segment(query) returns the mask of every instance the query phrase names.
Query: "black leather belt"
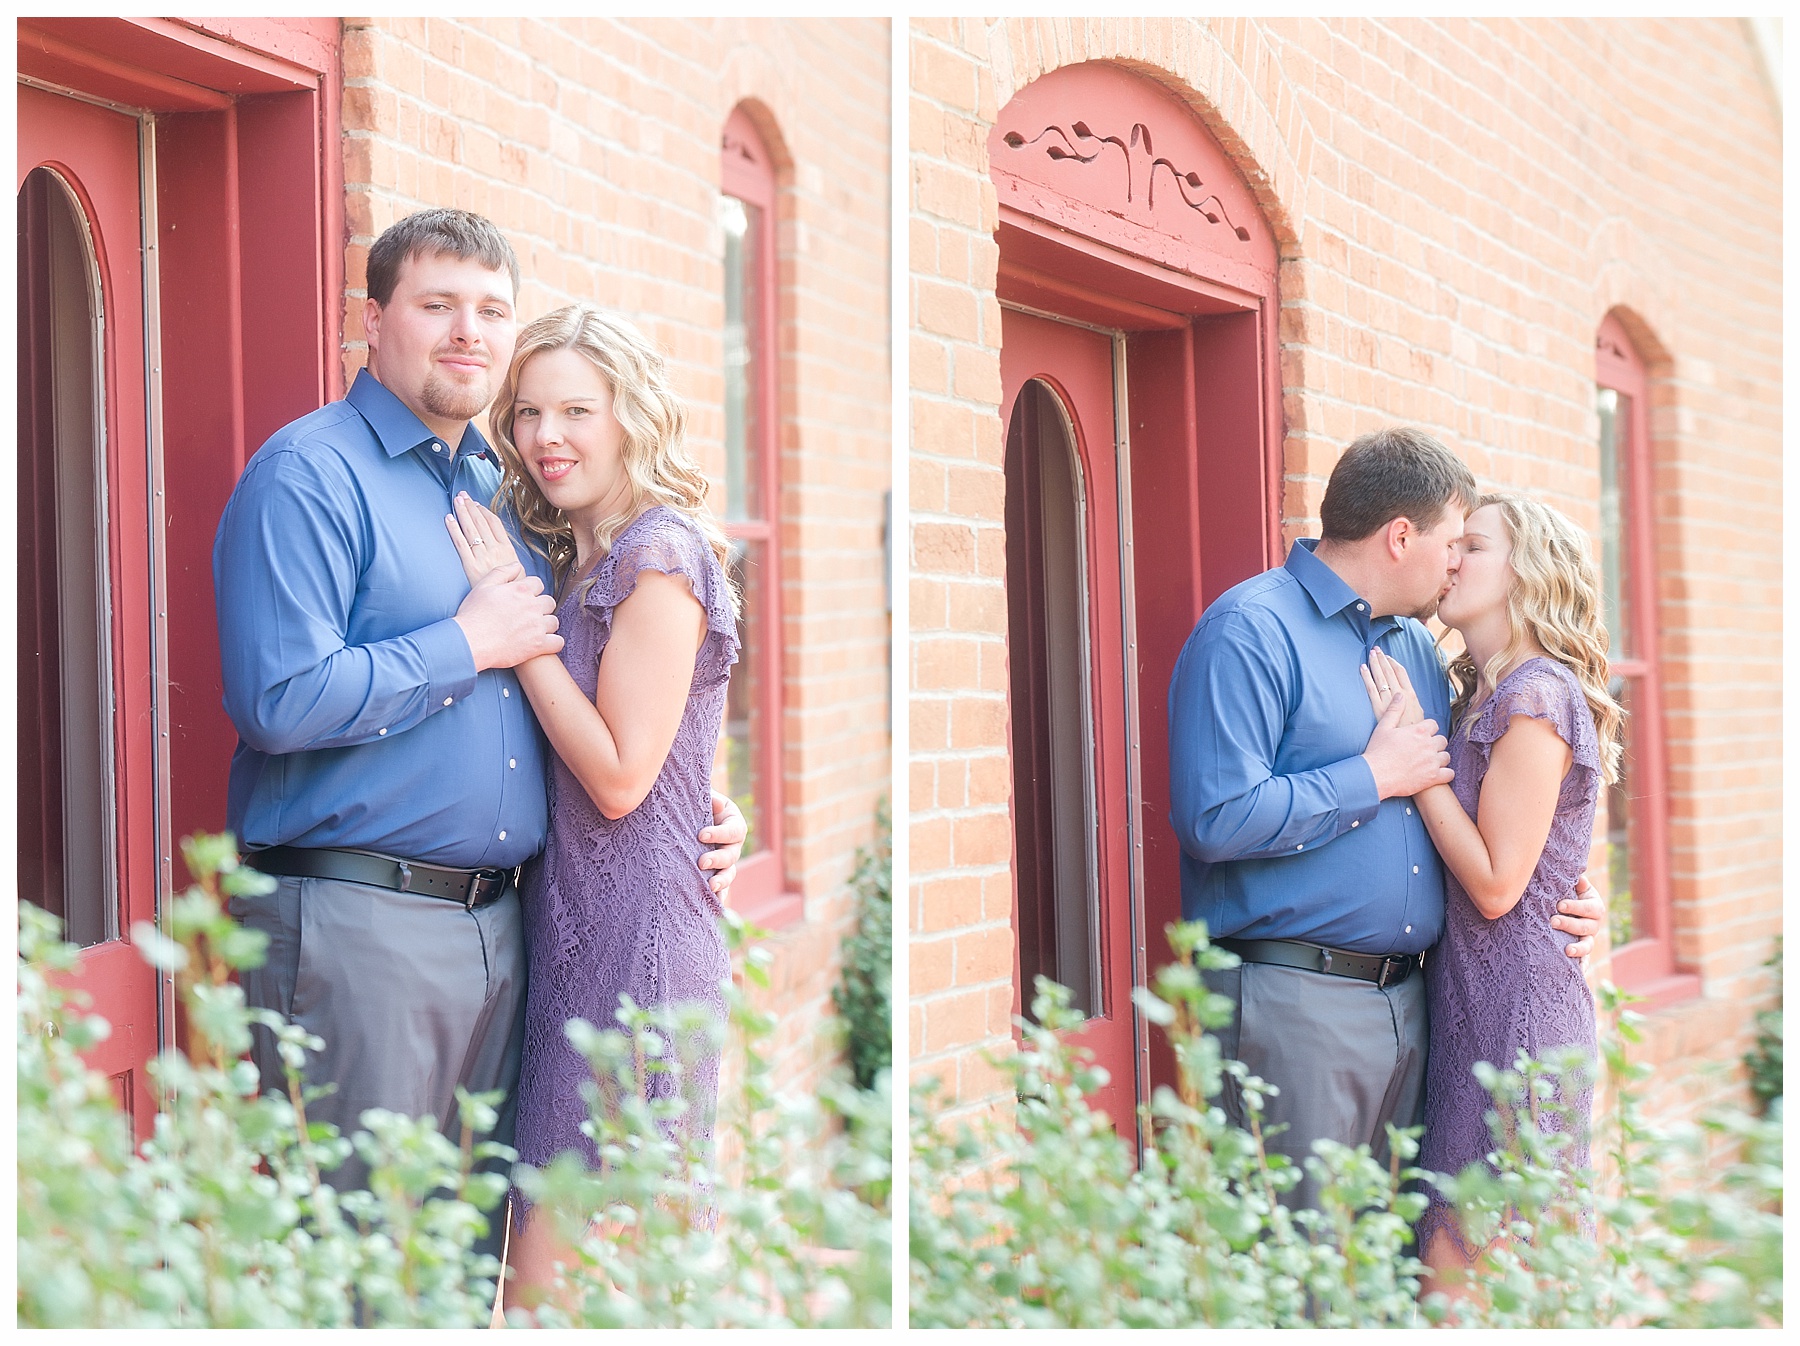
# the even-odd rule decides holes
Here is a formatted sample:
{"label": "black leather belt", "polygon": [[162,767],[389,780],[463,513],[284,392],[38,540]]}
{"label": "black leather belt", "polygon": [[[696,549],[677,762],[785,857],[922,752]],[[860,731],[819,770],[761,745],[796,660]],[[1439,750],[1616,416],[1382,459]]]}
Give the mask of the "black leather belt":
{"label": "black leather belt", "polygon": [[1287,940],[1219,938],[1212,943],[1239,956],[1243,961],[1286,966],[1368,981],[1384,988],[1405,981],[1420,965],[1420,955],[1366,955]]}
{"label": "black leather belt", "polygon": [[473,910],[499,900],[518,881],[519,869],[462,869],[428,865],[370,852],[342,849],[277,846],[249,852],[243,862],[269,875],[338,879],[450,900]]}

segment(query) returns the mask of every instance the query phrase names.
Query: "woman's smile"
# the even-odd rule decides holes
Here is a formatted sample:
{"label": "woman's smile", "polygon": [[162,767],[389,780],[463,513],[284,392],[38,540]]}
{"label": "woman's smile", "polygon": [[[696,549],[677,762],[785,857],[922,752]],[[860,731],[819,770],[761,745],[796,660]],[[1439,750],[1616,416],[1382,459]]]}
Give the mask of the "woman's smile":
{"label": "woman's smile", "polygon": [[520,371],[513,413],[513,434],[518,450],[548,501],[579,526],[590,527],[618,509],[630,493],[624,467],[624,430],[614,413],[611,389],[594,363],[572,349],[551,349],[529,357]]}

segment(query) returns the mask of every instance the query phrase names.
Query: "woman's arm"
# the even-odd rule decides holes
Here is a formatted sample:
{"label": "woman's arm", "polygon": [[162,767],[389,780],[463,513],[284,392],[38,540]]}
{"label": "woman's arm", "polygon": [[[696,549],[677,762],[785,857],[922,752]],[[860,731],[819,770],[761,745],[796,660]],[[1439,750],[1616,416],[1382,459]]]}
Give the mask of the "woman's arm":
{"label": "woman's arm", "polygon": [[1518,903],[1539,861],[1553,824],[1561,783],[1572,762],[1572,752],[1549,722],[1519,713],[1491,749],[1489,768],[1483,782],[1475,820],[1471,820],[1449,786],[1434,786],[1414,798],[1441,858],[1460,882],[1482,915],[1491,920],[1504,915]]}
{"label": "woman's arm", "polygon": [[589,703],[558,657],[540,657],[518,667],[517,675],[552,746],[607,819],[618,819],[639,806],[653,785],[674,742],[694,675],[695,657],[705,633],[704,611],[684,579],[649,569],[640,572],[634,591],[614,610],[611,635],[601,658],[595,700]]}
{"label": "woman's arm", "polygon": [[[1471,820],[1449,785],[1434,786],[1413,797],[1436,849],[1486,919],[1496,919],[1516,906],[1540,858],[1552,825],[1562,781],[1572,763],[1572,749],[1548,722],[1523,714],[1512,716],[1506,730],[1492,747],[1475,820]],[[1365,687],[1378,718],[1399,697],[1408,704],[1402,722],[1423,715],[1404,666],[1377,648],[1361,671]]]}

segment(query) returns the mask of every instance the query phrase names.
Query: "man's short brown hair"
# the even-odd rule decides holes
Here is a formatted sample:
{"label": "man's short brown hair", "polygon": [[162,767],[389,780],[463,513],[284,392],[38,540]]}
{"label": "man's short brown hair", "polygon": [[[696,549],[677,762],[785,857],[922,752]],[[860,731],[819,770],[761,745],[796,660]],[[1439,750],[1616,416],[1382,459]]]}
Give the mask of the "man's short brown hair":
{"label": "man's short brown hair", "polygon": [[367,296],[384,308],[390,301],[403,263],[409,258],[430,255],[449,255],[461,260],[475,259],[490,270],[508,270],[516,299],[520,281],[520,270],[516,255],[500,230],[485,217],[456,208],[433,208],[412,213],[387,228],[371,247],[367,262]]}
{"label": "man's short brown hair", "polygon": [[1424,531],[1435,527],[1452,500],[1461,504],[1465,513],[1474,511],[1480,494],[1473,475],[1446,446],[1422,430],[1400,425],[1362,435],[1347,448],[1331,474],[1321,508],[1324,540],[1348,543],[1366,538],[1402,516]]}

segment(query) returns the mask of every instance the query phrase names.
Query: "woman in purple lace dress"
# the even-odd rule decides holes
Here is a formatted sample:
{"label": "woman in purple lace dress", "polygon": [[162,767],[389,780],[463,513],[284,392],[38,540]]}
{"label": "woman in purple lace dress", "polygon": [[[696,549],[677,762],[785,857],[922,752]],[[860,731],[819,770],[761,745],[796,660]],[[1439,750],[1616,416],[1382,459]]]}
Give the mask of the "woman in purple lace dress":
{"label": "woman in purple lace dress", "polygon": [[[698,866],[699,832],[712,818],[710,781],[730,670],[737,654],[734,590],[724,568],[726,542],[705,508],[707,482],[683,447],[684,409],[667,384],[662,359],[635,329],[588,305],[574,305],[527,325],[494,409],[493,425],[507,471],[503,492],[516,509],[527,541],[544,547],[558,581],[559,658],[542,657],[519,668],[519,679],[553,748],[549,842],[523,893],[529,974],[515,1144],[523,1161],[540,1167],[568,1149],[597,1164],[595,1145],[580,1130],[589,1110],[581,1091],[593,1072],[563,1035],[570,1018],[613,1028],[623,995],[643,1008],[696,1003],[724,1021],[722,985],[730,974],[718,899]],[[708,1049],[683,1072],[672,1044],[661,1072],[648,1072],[640,1086],[649,1097],[680,1097],[687,1106],[667,1134],[707,1163],[717,1091],[717,1051]],[[472,580],[515,559],[498,516],[464,497],[449,524]],[[527,1301],[549,1283],[561,1249],[536,1212],[530,1212],[511,1258]]]}
{"label": "woman in purple lace dress", "polygon": [[[1551,928],[1549,919],[1585,869],[1600,785],[1615,776],[1622,711],[1610,696],[1601,598],[1587,539],[1565,515],[1521,496],[1488,496],[1467,521],[1454,576],[1439,606],[1439,617],[1462,635],[1466,651],[1451,669],[1460,689],[1449,749],[1455,780],[1415,797],[1447,871],[1445,932],[1424,960],[1430,1023],[1421,1168],[1456,1175],[1496,1147],[1485,1117],[1495,1103],[1472,1073],[1477,1061],[1508,1070],[1521,1050],[1536,1059],[1561,1046],[1595,1050],[1595,1006],[1578,964],[1563,953],[1573,938]],[[1468,1245],[1451,1205],[1434,1188],[1415,1235],[1431,1273],[1424,1289],[1455,1294],[1482,1250]],[[1591,1085],[1563,1091],[1574,1136],[1559,1158],[1569,1168],[1587,1165]],[[1383,711],[1393,688],[1410,699],[1405,671],[1376,650],[1365,673],[1372,701]],[[1548,1109],[1538,1119],[1545,1132],[1563,1128],[1564,1122]]]}

